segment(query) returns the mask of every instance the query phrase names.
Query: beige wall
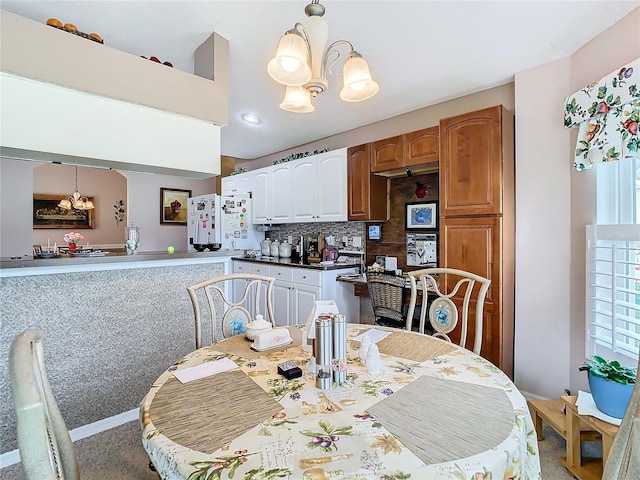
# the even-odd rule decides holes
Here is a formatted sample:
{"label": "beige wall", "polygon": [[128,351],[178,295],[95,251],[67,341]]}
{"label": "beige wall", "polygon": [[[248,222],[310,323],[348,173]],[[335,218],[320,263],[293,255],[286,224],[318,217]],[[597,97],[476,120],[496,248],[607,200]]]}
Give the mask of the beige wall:
{"label": "beige wall", "polygon": [[378,122],[280,152],[249,161],[236,160],[236,166],[251,170],[273,164],[273,160],[279,160],[293,153],[309,151],[325,148],[331,150],[358,145],[437,125],[440,119],[496,105],[502,104],[510,111],[514,112],[514,86],[512,82],[508,84],[431,106]]}
{"label": "beige wall", "polygon": [[[78,189],[81,195],[93,197],[95,206],[94,213],[95,229],[33,229],[33,245],[47,245],[49,241],[53,247],[55,241],[58,246],[64,245],[63,235],[71,230],[80,232],[85,238],[81,243],[89,242],[90,245],[103,244],[123,244],[126,221],[117,223],[114,216],[114,203],[120,199],[126,202],[127,190],[126,178],[116,171],[83,167],[78,167]],[[67,165],[39,164],[33,171],[33,194],[49,194],[63,196],[72,194],[75,188],[75,167]]]}
{"label": "beige wall", "polygon": [[[571,274],[571,367],[570,372],[572,389],[586,388],[587,382],[584,372],[578,372],[578,367],[584,360],[585,288],[585,248],[586,244],[585,225],[595,222],[595,172],[571,172],[571,243],[572,247],[570,268]],[[569,94],[613,71],[630,61],[640,57],[640,6],[603,33],[586,44],[571,57],[571,88]],[[569,154],[568,162],[572,161],[572,154],[577,134],[576,129],[571,129],[570,134],[572,148]]]}
{"label": "beige wall", "polygon": [[577,370],[585,359],[585,225],[595,222],[595,170],[574,173],[571,169],[576,139],[576,130],[563,129],[563,98],[598,79],[640,55],[638,28],[640,24],[640,8],[636,10],[591,41],[569,58],[534,68],[516,75],[516,168],[517,176],[516,231],[516,325],[515,378],[517,386],[525,393],[549,398],[559,396],[566,387],[575,393],[580,389],[588,391],[586,376]]}
{"label": "beige wall", "polygon": [[516,275],[515,382],[522,391],[546,398],[558,397],[570,384],[570,271],[571,241],[570,165],[568,154],[571,149],[568,132],[562,125],[563,110],[562,99],[568,93],[571,60],[567,58],[520,73],[516,75]]}
{"label": "beige wall", "polygon": [[[103,169],[79,168],[79,189],[81,194],[95,196],[106,210],[98,213],[97,230],[81,230],[91,245],[107,245],[123,243],[123,230],[115,229],[115,220],[113,216],[113,201],[120,196],[102,189],[102,175],[121,175],[127,179],[126,194],[122,197],[126,205],[128,222],[133,221],[140,229],[140,251],[163,251],[172,244],[179,253],[187,250],[186,226],[160,225],[160,188],[165,187],[191,190],[194,196],[215,192],[215,177],[203,180],[126,171],[112,172]],[[4,259],[8,257],[31,255],[33,243],[47,244],[47,238],[60,243],[66,230],[50,229],[37,231],[32,229],[31,215],[32,215],[32,193],[60,193],[71,194],[75,187],[75,174],[73,166],[44,164],[37,162],[0,158],[0,257]],[[40,179],[34,171],[43,167],[49,174]],[[91,177],[85,180],[85,174]],[[119,228],[125,228],[122,223]]]}

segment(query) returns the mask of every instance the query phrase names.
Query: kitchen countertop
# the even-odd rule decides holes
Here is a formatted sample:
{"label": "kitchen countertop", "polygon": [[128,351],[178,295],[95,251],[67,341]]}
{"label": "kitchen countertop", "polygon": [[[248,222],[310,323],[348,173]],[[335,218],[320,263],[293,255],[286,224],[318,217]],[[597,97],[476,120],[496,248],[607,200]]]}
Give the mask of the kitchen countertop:
{"label": "kitchen countertop", "polygon": [[110,252],[104,256],[91,256],[85,257],[63,254],[53,258],[35,258],[28,256],[16,259],[2,258],[0,262],[0,270],[31,269],[37,270],[50,267],[70,267],[75,266],[79,267],[88,266],[106,266],[110,264],[132,264],[151,261],[162,262],[175,260],[182,261],[194,261],[224,257],[228,260],[231,256],[240,254],[243,250],[220,250],[215,252],[176,252],[170,255],[167,251],[145,252],[139,252],[134,255],[127,255],[120,252]]}
{"label": "kitchen countertop", "polygon": [[235,256],[231,258],[234,261],[241,261],[274,265],[291,266],[291,267],[304,268],[319,270],[332,270],[352,268],[359,268],[359,263],[335,263],[332,265],[324,265],[320,263],[304,263],[299,259],[275,257],[265,257],[259,256],[253,257]]}

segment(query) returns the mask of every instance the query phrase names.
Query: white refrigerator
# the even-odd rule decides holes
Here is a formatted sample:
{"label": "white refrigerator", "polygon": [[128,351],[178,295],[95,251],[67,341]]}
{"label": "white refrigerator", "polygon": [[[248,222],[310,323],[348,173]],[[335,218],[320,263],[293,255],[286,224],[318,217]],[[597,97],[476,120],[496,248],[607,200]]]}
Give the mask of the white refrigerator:
{"label": "white refrigerator", "polygon": [[226,196],[222,196],[215,194],[209,194],[188,198],[188,209],[187,233],[188,237],[188,251],[201,251],[213,244],[220,244],[222,249],[260,249],[260,242],[264,240],[264,232],[258,232],[251,222],[251,199],[250,194],[238,194]]}

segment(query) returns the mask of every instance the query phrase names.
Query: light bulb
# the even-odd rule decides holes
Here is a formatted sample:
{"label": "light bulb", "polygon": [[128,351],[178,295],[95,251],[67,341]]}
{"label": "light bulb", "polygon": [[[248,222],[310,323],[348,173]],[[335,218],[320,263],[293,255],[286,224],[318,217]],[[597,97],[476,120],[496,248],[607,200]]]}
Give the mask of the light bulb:
{"label": "light bulb", "polygon": [[363,81],[359,81],[361,82],[358,82],[351,84],[350,88],[355,91],[360,91],[364,89],[367,84],[367,82]]}
{"label": "light bulb", "polygon": [[288,72],[294,72],[300,68],[301,63],[298,59],[291,57],[283,57],[278,59],[282,68]]}

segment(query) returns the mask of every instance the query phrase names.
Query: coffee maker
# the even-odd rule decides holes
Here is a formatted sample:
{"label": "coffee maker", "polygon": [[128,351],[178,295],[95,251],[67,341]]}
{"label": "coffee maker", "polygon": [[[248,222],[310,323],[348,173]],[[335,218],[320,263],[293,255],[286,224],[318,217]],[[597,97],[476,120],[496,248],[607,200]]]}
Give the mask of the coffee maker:
{"label": "coffee maker", "polygon": [[308,233],[303,236],[304,240],[304,261],[310,263],[318,263],[322,261],[322,251],[324,247],[324,235],[321,233]]}

